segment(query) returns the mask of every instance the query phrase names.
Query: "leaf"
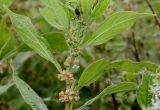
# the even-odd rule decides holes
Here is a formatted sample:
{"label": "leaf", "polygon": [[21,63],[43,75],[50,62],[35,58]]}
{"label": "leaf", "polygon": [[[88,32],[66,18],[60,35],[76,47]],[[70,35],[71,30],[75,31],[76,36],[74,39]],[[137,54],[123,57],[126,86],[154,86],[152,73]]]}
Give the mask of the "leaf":
{"label": "leaf", "polygon": [[4,10],[2,9],[3,7],[3,5],[10,6],[8,5],[12,5],[10,4],[15,0],[0,0],[0,10]]}
{"label": "leaf", "polygon": [[26,52],[21,52],[17,53],[16,57],[14,59],[14,61],[13,61],[16,68],[16,70],[20,69],[24,63],[26,61],[30,58],[34,56],[32,55],[36,54],[32,51],[28,51]]}
{"label": "leaf", "polygon": [[13,36],[9,30],[8,29],[6,25],[5,20],[1,20],[0,25],[0,58],[2,58],[8,53],[14,49],[15,45],[15,40]]}
{"label": "leaf", "polygon": [[142,107],[143,109],[143,107],[147,109],[151,104],[152,102],[153,93],[152,95],[151,91],[151,87],[150,87],[153,83],[153,78],[152,74],[151,76],[152,72],[145,70],[143,73],[143,78],[141,84],[140,84],[137,98],[139,105],[143,106]]}
{"label": "leaf", "polygon": [[41,8],[39,9],[40,13],[49,24],[54,27],[60,30],[64,29],[63,28],[63,26],[57,22],[57,21],[54,11],[50,8]]}
{"label": "leaf", "polygon": [[6,7],[5,8],[5,9],[7,12],[11,17],[12,22],[15,27],[17,32],[20,36],[24,43],[25,43],[36,52],[42,57],[51,62],[57,67],[58,71],[62,71],[61,67],[57,61],[52,57],[52,54],[50,50],[49,51],[49,47],[48,44],[45,39],[38,34],[35,29],[29,18],[25,16],[16,14],[11,11]]}
{"label": "leaf", "polygon": [[94,82],[104,74],[105,73],[104,69],[105,70],[108,64],[106,61],[107,60],[102,59],[100,60],[99,60],[91,64],[85,69],[80,78],[78,82],[78,86],[79,88],[90,84]]}
{"label": "leaf", "polygon": [[113,69],[117,69],[121,71],[124,71],[132,73],[137,73],[141,70],[145,68],[153,72],[157,72],[156,71],[159,67],[159,65],[157,65],[151,62],[144,61],[140,62],[136,62],[128,60],[122,60],[112,61],[112,62],[102,59],[100,60],[99,60],[89,65],[83,72],[78,82],[78,88],[88,85],[94,82],[98,79],[107,71]]}
{"label": "leaf", "polygon": [[87,45],[94,45],[92,46],[99,45],[105,43],[111,39],[116,35],[130,28],[135,22],[138,17],[145,16],[151,16],[151,14],[142,13],[138,13],[130,11],[120,11],[122,12],[117,12],[108,17],[101,25],[97,28],[95,33],[93,33],[93,36],[87,41],[86,42],[84,45],[86,46]]}
{"label": "leaf", "polygon": [[[44,2],[47,6],[47,10],[48,8],[53,9],[48,12],[46,12],[51,14],[52,15],[48,15],[52,17],[55,16],[54,20],[56,18],[57,23],[58,23],[61,27],[62,25],[64,30],[68,29],[69,25],[69,21],[68,17],[67,12],[66,12],[64,7],[60,0],[42,0],[42,2]],[[51,13],[51,11],[53,11],[52,14]]]}
{"label": "leaf", "polygon": [[153,71],[151,72],[156,72],[157,68],[158,70],[159,65],[156,64],[148,61],[135,62],[130,60],[116,60],[118,61],[113,61],[109,66],[111,67],[109,68],[114,68],[118,69],[122,71],[125,71],[133,73],[137,73],[141,70],[145,68],[148,70]]}
{"label": "leaf", "polygon": [[0,0],[0,7],[4,7],[2,6],[5,5],[9,6],[14,0]]}
{"label": "leaf", "polygon": [[157,15],[160,16],[160,6],[159,8],[160,4],[160,1],[158,0],[154,0],[152,3],[152,4],[155,9]]}
{"label": "leaf", "polygon": [[125,92],[130,91],[137,90],[137,87],[135,83],[129,82],[121,82],[123,83],[116,84],[109,86],[106,88],[98,95],[92,99],[88,101],[83,105],[76,110],[82,110],[87,106],[91,104],[96,100],[102,97],[113,94],[121,92]]}
{"label": "leaf", "polygon": [[49,32],[51,33],[47,33],[43,35],[45,37],[43,38],[47,38],[46,39],[50,45],[52,50],[62,52],[69,49],[69,48],[65,40],[64,35],[63,33],[57,32]]}
{"label": "leaf", "polygon": [[[22,43],[8,53],[3,57],[3,60],[8,60],[8,59],[13,57],[14,56],[19,52],[23,52],[26,51],[24,52],[28,51],[32,51],[32,49],[25,44],[23,43]],[[13,41],[12,40],[12,42],[13,42]]]}
{"label": "leaf", "polygon": [[13,83],[11,83],[6,85],[0,86],[0,95],[1,95],[5,92],[11,87],[15,84]]}
{"label": "leaf", "polygon": [[105,12],[108,7],[109,7],[110,1],[111,0],[99,0],[97,4],[93,10],[92,13],[92,17],[94,18],[98,18],[102,16],[104,12],[104,10]]}
{"label": "leaf", "polygon": [[13,78],[14,81],[22,96],[25,102],[29,105],[30,105],[33,110],[48,110],[47,107],[42,100],[32,88],[21,79],[17,76],[15,74],[17,73],[14,73]]}
{"label": "leaf", "polygon": [[76,8],[78,4],[78,0],[67,0],[65,4],[66,7],[74,13]]}
{"label": "leaf", "polygon": [[80,0],[80,2],[83,14],[85,15],[83,16],[87,16],[86,17],[90,15],[91,13],[92,8],[94,0]]}

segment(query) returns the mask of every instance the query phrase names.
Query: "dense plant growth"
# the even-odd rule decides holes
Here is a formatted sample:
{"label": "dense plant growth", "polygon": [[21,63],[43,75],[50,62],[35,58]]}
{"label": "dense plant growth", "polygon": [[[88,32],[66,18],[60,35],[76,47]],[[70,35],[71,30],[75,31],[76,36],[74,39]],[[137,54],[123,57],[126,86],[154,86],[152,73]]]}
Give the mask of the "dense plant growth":
{"label": "dense plant growth", "polygon": [[159,80],[160,65],[159,67],[160,58],[159,55],[160,41],[159,36],[160,20],[159,16],[160,12],[159,8],[160,4],[159,0],[152,1],[148,0],[141,1],[141,0],[87,0],[4,0],[0,0],[0,74],[0,110],[56,110],[60,109],[65,110],[128,110],[156,110],[160,109],[159,102],[160,95]]}

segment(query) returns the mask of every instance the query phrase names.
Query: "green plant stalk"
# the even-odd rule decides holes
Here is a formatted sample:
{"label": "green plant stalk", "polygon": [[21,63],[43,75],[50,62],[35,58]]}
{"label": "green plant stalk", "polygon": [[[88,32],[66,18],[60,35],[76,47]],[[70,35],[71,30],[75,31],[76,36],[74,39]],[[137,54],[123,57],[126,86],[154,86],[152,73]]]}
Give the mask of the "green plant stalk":
{"label": "green plant stalk", "polygon": [[[66,102],[65,105],[65,110],[70,110],[70,102]],[[70,85],[66,84],[66,89],[69,89],[70,87]]]}
{"label": "green plant stalk", "polygon": [[73,103],[75,102],[71,102],[70,106],[70,110],[74,109],[73,108]]}
{"label": "green plant stalk", "polygon": [[70,110],[70,103],[68,102],[66,102],[65,106],[65,110]]}

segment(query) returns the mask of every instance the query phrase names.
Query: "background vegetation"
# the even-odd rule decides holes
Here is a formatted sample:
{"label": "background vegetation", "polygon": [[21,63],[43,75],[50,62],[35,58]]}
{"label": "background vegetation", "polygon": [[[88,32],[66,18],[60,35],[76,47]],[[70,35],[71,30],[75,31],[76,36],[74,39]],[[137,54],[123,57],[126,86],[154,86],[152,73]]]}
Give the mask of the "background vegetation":
{"label": "background vegetation", "polygon": [[[147,0],[112,0],[108,10],[106,10],[102,17],[97,20],[94,20],[90,26],[93,32],[96,31],[96,27],[104,20],[113,13],[119,11],[132,11],[157,14],[157,16],[146,16],[139,18],[133,26],[124,32],[114,36],[115,37],[108,42],[100,45],[85,48],[78,58],[80,62],[79,68],[73,72],[75,79],[79,79],[83,71],[90,64],[103,58],[108,62],[108,66],[112,64],[113,68],[107,71],[95,82],[88,86],[82,88],[79,93],[80,97],[80,101],[75,104],[74,108],[78,108],[90,99],[96,96],[106,87],[113,84],[118,84],[125,81],[137,83],[140,92],[133,91],[129,92],[119,93],[101,97],[91,105],[87,106],[84,110],[140,110],[144,109],[153,110],[157,110],[160,108],[159,99],[160,95],[159,80],[159,76],[160,68],[158,68],[160,61],[160,12],[160,0],[151,0],[151,7]],[[65,106],[65,103],[60,103],[58,99],[59,98],[58,94],[60,91],[65,89],[65,83],[61,81],[57,77],[59,73],[54,65],[48,61],[47,61],[34,52],[31,48],[22,42],[16,30],[11,21],[10,16],[1,10],[0,13],[0,86],[0,110],[31,110],[31,108],[23,99],[16,86],[13,85],[12,71],[10,66],[11,58],[16,70],[20,78],[24,80],[43,100],[49,110],[64,110]],[[45,19],[41,16],[39,8],[44,7],[44,4],[39,0],[14,0],[9,8],[14,12],[23,15],[28,16],[31,20],[38,32],[45,37],[51,46],[51,49],[54,56],[62,66],[68,56],[68,47],[64,39],[64,34],[60,31],[48,24]],[[147,109],[143,107],[147,105]],[[2,7],[0,3],[0,10]],[[74,68],[77,68],[76,64]]]}

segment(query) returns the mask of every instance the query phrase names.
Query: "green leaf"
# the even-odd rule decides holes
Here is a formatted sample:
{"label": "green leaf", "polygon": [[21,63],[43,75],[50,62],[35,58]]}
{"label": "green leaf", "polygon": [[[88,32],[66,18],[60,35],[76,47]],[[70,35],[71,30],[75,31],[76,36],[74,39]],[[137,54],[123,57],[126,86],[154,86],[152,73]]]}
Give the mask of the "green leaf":
{"label": "green leaf", "polygon": [[109,64],[105,61],[107,60],[102,59],[100,60],[99,60],[91,64],[85,69],[80,78],[78,82],[78,86],[79,88],[90,84],[94,82],[99,78],[105,73],[105,70],[108,65]]}
{"label": "green leaf", "polygon": [[63,26],[56,21],[58,21],[53,10],[50,8],[41,8],[39,9],[40,13],[49,24],[54,27],[60,30],[64,29],[63,28]]}
{"label": "green leaf", "polygon": [[105,12],[108,7],[109,7],[110,1],[111,0],[99,0],[97,4],[93,10],[92,13],[92,17],[94,18],[98,18],[102,16],[104,12],[104,10]]}
{"label": "green leaf", "polygon": [[9,30],[8,30],[5,20],[1,20],[0,25],[0,59],[4,57],[5,55],[14,49],[15,45],[15,40],[13,36]]}
{"label": "green leaf", "polygon": [[15,84],[13,83],[11,83],[6,85],[0,86],[0,95],[1,95],[5,92],[11,87]]}
{"label": "green leaf", "polygon": [[135,22],[138,17],[145,16],[151,16],[151,14],[142,13],[138,13],[130,11],[120,11],[122,12],[117,12],[108,17],[96,30],[96,31],[91,38],[87,41],[86,42],[84,45],[99,45],[105,43],[111,39],[116,35],[130,28]]}
{"label": "green leaf", "polygon": [[111,62],[103,59],[99,60],[91,64],[85,69],[80,78],[78,82],[78,88],[89,85],[90,84],[94,82],[102,76],[107,70],[116,69],[121,70],[119,71],[124,71],[132,73],[137,73],[141,70],[145,68],[153,72],[157,72],[156,71],[159,67],[159,65],[157,65],[151,62],[144,61],[140,62],[136,62],[128,60],[119,60]]}
{"label": "green leaf", "polygon": [[24,43],[25,43],[36,52],[42,57],[51,62],[55,65],[60,72],[62,71],[61,67],[57,61],[52,57],[52,54],[50,50],[49,51],[49,47],[47,41],[37,33],[33,25],[28,17],[21,15],[16,14],[11,11],[6,7],[5,8],[5,9],[7,12],[11,17],[12,22],[15,27],[17,32],[20,36]]}
{"label": "green leaf", "polygon": [[156,64],[148,61],[135,62],[130,60],[116,60],[118,61],[114,61],[109,65],[110,67],[108,68],[114,68],[118,69],[122,71],[125,71],[133,73],[137,73],[141,70],[145,68],[148,70],[153,71],[151,72],[156,72],[157,68],[158,70],[159,65]]}
{"label": "green leaf", "polygon": [[142,108],[146,108],[146,109],[151,105],[152,101],[153,94],[151,92],[151,87],[150,87],[153,83],[153,79],[152,72],[146,70],[143,72],[143,76],[141,84],[140,83],[137,99],[140,106],[141,104]]}
{"label": "green leaf", "polygon": [[[45,15],[49,13],[49,14],[51,14],[51,15],[47,15],[48,16],[54,17],[55,16],[54,20],[55,18],[57,22],[60,26],[62,26],[64,30],[67,30],[69,26],[69,21],[68,17],[67,12],[60,0],[41,0],[47,5],[47,9],[50,8],[51,10],[50,11],[45,14]],[[53,12],[52,11],[52,15],[51,12],[52,10]],[[52,22],[53,24],[53,21]]]}
{"label": "green leaf", "polygon": [[137,87],[135,83],[129,82],[121,82],[123,83],[116,84],[109,86],[105,89],[98,95],[92,99],[86,102],[84,105],[77,109],[78,110],[82,110],[87,106],[91,104],[96,100],[102,97],[113,94],[121,92],[125,92],[130,91],[137,90]]}
{"label": "green leaf", "polygon": [[[18,52],[31,51],[33,50],[25,44],[23,43],[22,43],[8,53],[3,57],[3,60],[7,60],[11,58],[17,54]],[[13,41],[12,40],[12,42],[13,42]]]}
{"label": "green leaf", "polygon": [[158,0],[154,0],[152,3],[154,8],[155,8],[156,13],[159,17],[160,15],[160,6],[159,8],[160,4],[160,1]]}
{"label": "green leaf", "polygon": [[17,53],[17,54],[13,61],[15,66],[16,70],[20,69],[23,65],[25,61],[26,61],[30,58],[34,56],[36,54],[32,51],[28,51],[26,52],[21,52]]}
{"label": "green leaf", "polygon": [[10,4],[15,0],[0,0],[0,10],[3,10],[3,5],[10,6],[8,5],[12,5]]}
{"label": "green leaf", "polygon": [[67,0],[65,4],[66,7],[74,13],[76,8],[78,4],[78,0]]}
{"label": "green leaf", "polygon": [[64,51],[69,49],[69,48],[65,40],[64,35],[63,33],[57,32],[49,32],[51,33],[46,33],[43,35],[46,39],[50,45],[52,50],[55,51],[63,52]]}
{"label": "green leaf", "polygon": [[93,5],[94,0],[80,0],[80,4],[81,4],[82,11],[85,17],[86,16],[87,17],[88,16],[92,13],[91,12]]}
{"label": "green leaf", "polygon": [[14,73],[13,78],[14,81],[22,96],[25,102],[29,105],[30,105],[33,110],[48,110],[47,107],[42,100],[32,88],[21,79],[17,76],[15,74],[17,73]]}

